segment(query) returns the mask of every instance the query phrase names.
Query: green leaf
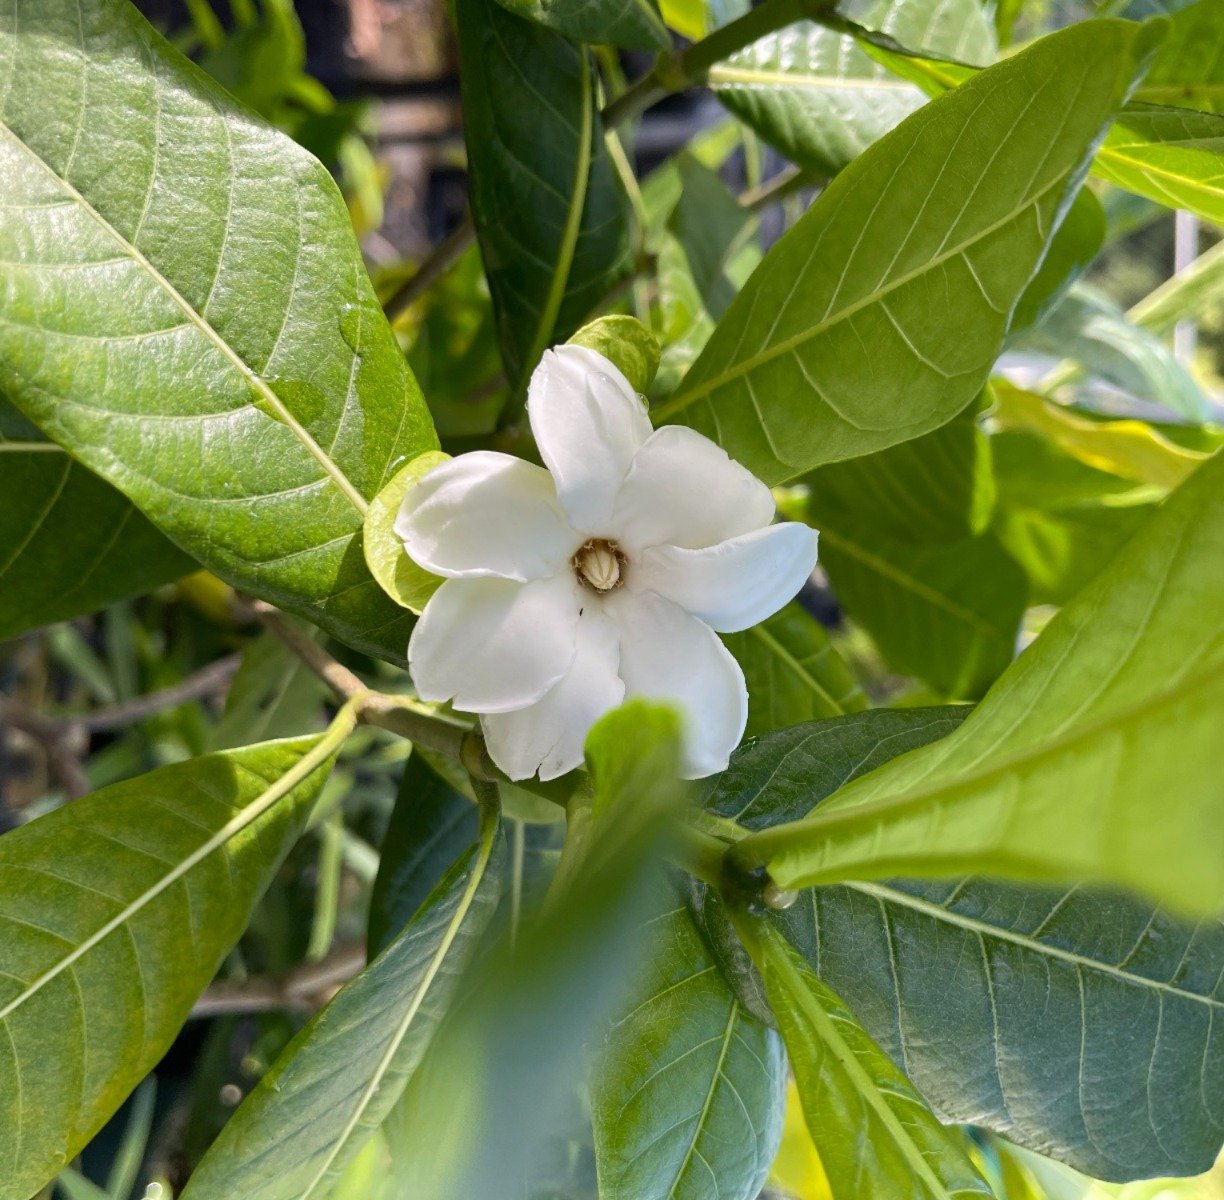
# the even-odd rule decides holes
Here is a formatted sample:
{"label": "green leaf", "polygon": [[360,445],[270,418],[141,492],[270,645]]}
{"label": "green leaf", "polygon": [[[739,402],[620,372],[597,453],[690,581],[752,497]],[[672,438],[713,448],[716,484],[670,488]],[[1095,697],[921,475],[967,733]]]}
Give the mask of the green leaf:
{"label": "green leaf", "polygon": [[1219,0],[1201,0],[1170,14],[1171,22],[1164,42],[1150,70],[1135,95],[1136,100],[1156,104],[1198,109],[1211,112],[1224,112],[1224,31]]}
{"label": "green leaf", "polygon": [[951,542],[916,543],[890,539],[865,523],[821,530],[820,561],[840,602],[871,635],[886,658],[899,671],[920,677],[947,698],[976,698],[1001,674],[1014,657],[1020,621],[1028,601],[1024,573],[992,532]]}
{"label": "green leaf", "polygon": [[685,907],[673,900],[651,918],[652,952],[637,974],[598,1053],[591,1094],[601,1200],[704,1200],[715,1195],[730,1200],[756,1200],[780,1140],[786,1063],[777,1034],[746,1012],[728,986]]}
{"label": "green leaf", "polygon": [[933,1200],[994,1196],[970,1161],[958,1131],[944,1128],[903,1074],[865,1032],[838,996],[817,978],[798,955],[769,924],[746,930],[794,1070],[807,1125],[835,1195],[841,1200],[868,1200],[891,1194]]}
{"label": "green leaf", "polygon": [[378,871],[370,899],[368,941],[372,955],[379,953],[408,922],[449,867],[476,839],[478,828],[477,811],[473,802],[434,772],[419,753],[414,753],[407,763],[382,846]]}
{"label": "green leaf", "polygon": [[1168,108],[1134,106],[1121,114],[1097,155],[1095,173],[1122,187],[1170,207],[1188,210],[1218,225],[1224,221],[1224,115]]}
{"label": "green leaf", "polygon": [[496,311],[503,356],[512,385],[522,385],[545,348],[568,337],[630,265],[624,196],[605,147],[590,54],[549,30],[511,15],[492,0],[456,0],[464,121],[472,212]]}
{"label": "green leaf", "polygon": [[1066,408],[1000,380],[991,389],[996,401],[994,419],[1002,428],[1021,428],[1040,433],[1051,443],[1089,466],[1123,478],[1170,491],[1186,480],[1208,455],[1185,448],[1171,441],[1150,425],[1137,419],[1107,420],[1079,416]]}
{"label": "green leaf", "polygon": [[1038,271],[1022,295],[1013,314],[1010,332],[1013,337],[1018,332],[1038,323],[1055,307],[1100,251],[1104,243],[1107,227],[1104,207],[1090,188],[1082,186],[1051,240],[1049,250]]}
{"label": "green leaf", "polygon": [[[279,638],[270,633],[263,633],[252,641],[244,652],[242,662],[228,689],[224,710],[209,739],[209,750],[230,749],[253,742],[313,732],[320,722],[325,699],[331,698],[329,689]],[[310,630],[303,628],[303,633],[310,637]]]}
{"label": "green leaf", "polygon": [[599,318],[582,328],[569,339],[570,343],[587,347],[606,357],[620,369],[636,392],[643,393],[648,391],[659,366],[660,348],[654,334],[634,317],[619,314]]}
{"label": "green leaf", "polygon": [[[772,919],[946,1120],[982,1124],[1097,1175],[1115,1179],[1199,1170],[1211,1161],[1224,1135],[1218,1100],[1224,1044],[1213,1015],[1224,1002],[1224,928],[1214,919],[1195,927],[1125,896],[1079,889],[1048,891],[968,879],[945,883],[890,881],[815,889]],[[883,762],[952,733],[968,709],[877,711],[779,733],[739,751],[711,800],[716,811],[756,830],[797,818],[847,782],[873,770]],[[1119,1051],[1118,1030],[1127,1030],[1126,1053]]]}
{"label": "green leaf", "polygon": [[428,1197],[520,1196],[543,1144],[558,1129],[580,1073],[584,1045],[596,1036],[616,1006],[645,948],[641,926],[661,878],[661,853],[667,824],[687,794],[678,779],[681,742],[679,718],[672,711],[637,701],[604,716],[586,742],[595,793],[584,835],[570,832],[560,868],[541,912],[524,922],[513,945],[505,937],[463,986],[471,1000],[445,1023],[393,1126],[401,1194]]}
{"label": "green leaf", "polygon": [[716,171],[684,151],[672,163],[679,190],[658,246],[659,319],[665,351],[657,390],[665,392],[673,388],[699,354],[719,321],[762,257],[756,236],[759,225],[724,185]]}
{"label": "green leaf", "polygon": [[348,982],[288,1046],[231,1119],[195,1171],[182,1200],[242,1197],[246,1200],[307,1200],[325,1197],[390,1111],[420,1064],[431,1040],[453,1000],[464,968],[499,900],[502,868],[496,813],[485,815],[480,844],[462,857],[436,886],[408,924],[365,970]]}
{"label": "green leaf", "polygon": [[367,567],[382,589],[398,604],[418,614],[441,584],[443,579],[425,570],[407,555],[402,541],[393,529],[407,491],[435,467],[448,460],[450,456],[438,451],[425,451],[401,468],[370,503],[363,531],[363,550]]}
{"label": "green leaf", "polygon": [[254,905],[298,833],[348,726],[340,725],[327,735],[267,743],[171,765],[76,801],[0,838],[0,1022],[5,1034],[0,1061],[0,1199],[27,1200],[85,1145],[170,1046],[196,999],[245,928]]}
{"label": "green leaf", "polygon": [[1141,399],[1152,401],[1199,422],[1205,419],[1209,407],[1192,376],[1158,337],[1130,322],[1122,309],[1102,293],[1084,284],[1076,284],[1042,321],[1015,340],[1015,347],[1072,359],[1096,376]]}
{"label": "green leaf", "polygon": [[498,0],[508,11],[535,22],[576,41],[597,44],[609,44],[627,49],[646,51],[668,50],[671,44],[665,25],[654,0],[562,0]]}
{"label": "green leaf", "polygon": [[824,463],[877,450],[936,428],[964,409],[980,391],[1004,338],[1011,312],[1044,255],[1059,214],[1077,190],[1094,144],[1112,117],[1150,48],[1153,31],[1120,21],[1089,21],[1050,35],[916,112],[847,167],[764,260],[727,312],[676,396],[656,410],[657,420],[686,423],[710,435],[766,482],[778,483]]}
{"label": "green leaf", "polygon": [[999,498],[993,530],[1028,577],[1033,603],[1063,605],[1107,565],[1153,513],[1162,494],[1155,489],[1134,484],[1063,453],[1047,437],[1017,429],[998,432],[992,438]]}
{"label": "green leaf", "polygon": [[[800,21],[755,42],[711,69],[708,79],[719,101],[763,138],[796,163],[822,176],[836,173],[926,101],[919,88],[902,81],[871,58],[852,35],[836,33],[810,21]],[[881,30],[909,49],[985,66],[995,59],[995,35],[983,6],[972,0],[859,0],[839,6],[837,13],[870,30]]]}
{"label": "green leaf", "polygon": [[322,164],[250,115],[163,41],[130,5],[119,0],[28,6],[0,2],[0,172],[6,183],[0,254],[7,262],[5,315],[0,324],[0,388],[53,438],[139,505],[183,549],[230,582],[306,617],[352,645],[400,661],[411,619],[386,599],[365,568],[358,539],[367,503],[402,460],[437,444],[425,408],[369,284],[343,201]]}
{"label": "green leaf", "polygon": [[791,603],[767,620],[740,633],[725,635],[723,640],[735,656],[745,674],[749,698],[749,714],[745,737],[808,720],[831,717],[865,708],[867,701],[851,672],[832,645],[823,627],[797,603]]}
{"label": "green leaf", "polygon": [[116,601],[151,590],[193,570],[194,562],[159,534],[130,501],[39,434],[0,399],[0,640],[32,628],[92,612]]}
{"label": "green leaf", "polygon": [[843,789],[812,818],[745,839],[733,852],[745,862],[762,862],[782,887],[904,874],[927,877],[976,872],[1049,883],[1096,882],[1129,888],[1181,912],[1215,915],[1224,903],[1224,811],[1212,734],[1224,696],[1224,618],[1214,600],[1224,560],[1224,456],[1217,455],[1199,468],[1104,571],[1057,615],[956,734]]}

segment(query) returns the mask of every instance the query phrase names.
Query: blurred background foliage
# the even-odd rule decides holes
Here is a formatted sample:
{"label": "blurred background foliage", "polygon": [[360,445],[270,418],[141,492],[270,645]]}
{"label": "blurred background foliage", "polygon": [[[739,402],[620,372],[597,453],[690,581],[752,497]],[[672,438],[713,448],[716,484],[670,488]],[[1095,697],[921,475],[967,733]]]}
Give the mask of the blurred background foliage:
{"label": "blurred background foliage", "polygon": [[[330,166],[342,190],[374,278],[450,452],[493,437],[507,391],[488,291],[478,252],[462,232],[466,205],[455,44],[443,0],[147,0],[137,5],[212,76]],[[322,728],[330,711],[324,688],[280,642],[244,619],[226,586],[202,571],[141,598],[0,643],[0,832],[85,792],[214,749]],[[408,747],[364,728],[348,742],[307,837],[297,845],[261,903],[250,928],[165,1060],[55,1187],[68,1200],[172,1196],[238,1104],[312,1012],[364,963],[367,910]],[[817,192],[819,181],[790,172],[781,156],[731,119],[707,92],[691,91],[652,108],[636,134],[641,188],[630,193],[642,222],[637,275],[619,289],[612,303],[651,322],[666,346],[659,386],[679,379],[739,284]],[[1214,436],[1170,410],[1166,392],[1185,379],[1218,421],[1224,342],[1224,288],[1196,299],[1193,324],[1144,330],[1135,309],[1186,260],[1219,244],[1220,231],[1183,222],[1154,203],[1103,187],[1104,246],[1060,316],[1059,345],[1078,337],[1071,371],[1031,336],[1012,348],[1004,364],[1014,384],[1035,383],[1060,370],[1094,420],[1118,414],[1148,417],[1171,446],[1210,449]],[[1037,544],[1026,582],[1032,601],[1020,637],[1030,637],[1097,558],[1106,557],[1160,495],[1129,471],[1130,449],[1110,463],[1079,453],[1073,427],[1054,446],[1032,438],[1033,411],[1003,397],[990,437],[1000,544],[1021,559]],[[848,619],[831,588],[815,585],[765,629],[798,656],[838,655],[847,664],[839,703],[846,708],[973,698],[1002,667],[994,664],[959,693],[900,648],[883,655],[868,621]],[[1004,1200],[1222,1200],[1224,1165],[1198,1180],[1105,1186],[968,1129],[977,1159]],[[556,862],[555,810],[508,788],[513,864],[508,903],[517,911]],[[831,1195],[793,1096],[768,1195],[823,1200]],[[1000,0],[995,23],[1014,42],[1093,12],[1083,2]],[[663,0],[663,15],[676,34],[695,39],[744,10],[744,0]],[[595,1194],[589,1133],[579,1128],[556,1152],[556,1171],[568,1197]],[[836,528],[837,480],[826,478],[778,493],[782,510]],[[603,51],[598,58],[609,94],[650,64],[646,55]],[[388,691],[407,686],[395,670],[334,644],[328,649]],[[353,1170],[337,1196],[366,1197],[360,1169]],[[713,240],[725,254],[703,266],[702,247]]]}

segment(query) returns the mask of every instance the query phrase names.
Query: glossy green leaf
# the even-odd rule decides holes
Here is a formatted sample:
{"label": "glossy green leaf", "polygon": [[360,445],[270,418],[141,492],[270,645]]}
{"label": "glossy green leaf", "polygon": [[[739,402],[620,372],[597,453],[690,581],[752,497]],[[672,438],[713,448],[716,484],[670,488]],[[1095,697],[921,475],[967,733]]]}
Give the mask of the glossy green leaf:
{"label": "glossy green leaf", "polygon": [[27,1200],[84,1146],[169,1048],[195,1001],[247,924],[251,910],[297,835],[341,739],[330,736],[267,743],[175,764],[78,800],[0,838],[0,1026],[6,1034],[0,1056],[0,1199]]}
{"label": "glossy green leaf", "polygon": [[1093,145],[1113,116],[1151,48],[1152,32],[1127,22],[1092,20],[1046,37],[916,112],[847,167],[765,259],[726,313],[677,395],[656,410],[657,420],[686,423],[709,435],[767,482],[778,483],[826,462],[863,454],[918,436],[948,421],[979,393],[1002,342],[1012,309],[1038,267],[1061,210],[1077,189]]}
{"label": "glossy green leaf", "polygon": [[249,114],[174,50],[123,0],[25,6],[6,0],[0,8],[0,173],[6,180],[0,254],[7,262],[4,318],[0,323],[0,383],[16,404],[75,456],[137,502],[175,542],[228,581],[302,615],[358,647],[400,660],[411,619],[384,597],[364,566],[358,538],[367,503],[403,459],[437,444],[425,408],[369,284],[342,199],[321,163]]}
{"label": "glossy green leaf", "polygon": [[192,570],[195,563],[158,533],[129,500],[49,441],[0,400],[0,640],[32,628],[94,611],[117,600],[149,591]]}
{"label": "glossy green leaf", "polygon": [[441,578],[426,571],[407,555],[402,541],[393,529],[407,491],[435,467],[448,460],[449,456],[439,451],[428,451],[417,456],[399,470],[374,498],[366,515],[363,531],[363,551],[368,568],[379,585],[398,605],[419,614],[442,582]]}
{"label": "glossy green leaf", "polygon": [[1171,23],[1161,49],[1135,97],[1138,101],[1224,113],[1224,10],[1218,0],[1199,0],[1171,14]]}
{"label": "glossy green leaf", "polygon": [[812,818],[750,837],[735,849],[747,861],[763,862],[783,887],[894,875],[937,876],[974,872],[1048,883],[1094,881],[1132,889],[1180,911],[1215,915],[1224,903],[1224,813],[1212,734],[1224,696],[1224,617],[1214,602],[1224,564],[1224,456],[1205,462],[1100,575],[1056,616],[955,735],[845,788]]}
{"label": "glossy green leaf", "polygon": [[[851,34],[838,34],[810,21],[799,21],[752,44],[711,69],[708,80],[718,98],[733,113],[794,162],[820,175],[833,175],[925,102],[922,92],[872,60]],[[853,0],[838,7],[837,13],[867,29],[881,31],[909,49],[983,66],[993,61],[997,45],[986,10],[973,0]]]}
{"label": "glossy green leaf", "polygon": [[684,905],[669,899],[651,919],[652,952],[637,974],[598,1053],[592,1086],[592,1106],[601,1200],[756,1200],[780,1138],[786,1063],[777,1034],[746,1012],[729,988]]}
{"label": "glossy green leaf", "polygon": [[1224,115],[1167,108],[1136,106],[1123,111],[1097,155],[1095,173],[1122,187],[1170,207],[1188,210],[1216,224],[1224,223]]}
{"label": "glossy green leaf", "polygon": [[498,0],[506,9],[576,41],[597,44],[609,44],[629,49],[653,51],[670,49],[670,38],[654,0],[562,0]]}
{"label": "glossy green leaf", "polygon": [[307,1200],[325,1197],[390,1111],[419,1066],[433,1036],[454,999],[462,972],[500,897],[501,862],[496,814],[486,814],[480,844],[447,871],[411,920],[361,974],[352,979],[294,1039],[233,1116],[192,1176],[183,1200]]}
{"label": "glossy green leaf", "polygon": [[512,385],[522,384],[546,347],[569,336],[629,266],[629,244],[623,194],[604,144],[590,54],[552,31],[508,13],[492,0],[456,0],[465,136],[468,152],[470,203],[495,309],[503,357]]}
{"label": "glossy green leaf", "polygon": [[1084,284],[1076,284],[1040,323],[1014,340],[1017,348],[1072,359],[1093,375],[1141,399],[1153,401],[1193,420],[1203,420],[1208,410],[1205,399],[1191,375],[1159,338],[1129,321],[1125,313],[1104,294]]}
{"label": "glossy green leaf", "polygon": [[478,823],[475,804],[435,773],[420,754],[414,753],[407,763],[381,849],[378,871],[370,899],[368,938],[371,955],[378,954],[409,921],[447,870],[476,839]]}
{"label": "glossy green leaf", "polygon": [[1047,437],[1017,429],[1000,432],[992,437],[999,497],[993,529],[1010,554],[1021,566],[1028,579],[1033,603],[1064,605],[1115,557],[1121,548],[1154,512],[1162,493],[1088,465],[1059,450]]}
{"label": "glossy green leaf", "polygon": [[744,672],[749,696],[749,715],[745,736],[752,737],[760,733],[808,720],[831,717],[865,708],[867,701],[853,675],[831,643],[822,625],[798,604],[793,602],[766,620],[742,632],[723,637]]}
{"label": "glossy green leaf", "polygon": [[445,1023],[394,1124],[399,1184],[404,1195],[436,1197],[520,1196],[545,1144],[564,1122],[563,1113],[581,1073],[583,1051],[615,1009],[645,949],[642,926],[661,879],[661,838],[685,793],[678,779],[681,734],[678,717],[668,710],[636,701],[602,718],[589,735],[587,752],[594,779],[594,797],[585,834],[573,835],[542,911],[523,923],[513,947],[505,938],[463,986],[471,1000]]}
{"label": "glossy green leaf", "polygon": [[[814,889],[773,920],[945,1119],[985,1125],[1101,1177],[1118,1178],[1197,1171],[1210,1162],[1223,1136],[1219,1101],[1224,1039],[1214,1021],[1223,1000],[1224,930],[1216,919],[1193,926],[1120,894],[1024,888],[970,879],[928,884],[896,880]],[[839,787],[903,753],[952,734],[968,709],[875,711],[773,735],[739,751],[711,801],[717,811],[758,830],[802,815]]]}
{"label": "glossy green leaf", "polygon": [[992,1191],[973,1166],[958,1131],[943,1127],[904,1075],[866,1033],[838,996],[815,976],[801,958],[769,924],[762,924],[748,931],[748,943],[753,950],[794,1071],[806,1121],[834,1194],[841,1200],[870,1200],[883,1195],[925,1200],[993,1197]]}

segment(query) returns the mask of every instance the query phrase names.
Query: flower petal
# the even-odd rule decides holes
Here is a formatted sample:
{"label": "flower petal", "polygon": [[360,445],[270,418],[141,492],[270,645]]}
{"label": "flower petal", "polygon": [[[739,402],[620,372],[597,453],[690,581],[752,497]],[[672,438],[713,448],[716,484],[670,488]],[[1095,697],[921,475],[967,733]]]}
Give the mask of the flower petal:
{"label": "flower petal", "polygon": [[450,578],[498,577],[522,582],[554,575],[583,541],[567,523],[557,503],[554,484],[548,472],[535,465],[502,453],[475,450],[433,468],[407,492],[394,526],[410,557],[428,571]]}
{"label": "flower petal", "polygon": [[634,588],[652,590],[684,608],[718,632],[729,633],[745,630],[770,616],[796,595],[814,569],[817,559],[817,532],[799,522],[785,522],[733,538],[708,548],[693,550],[665,545],[646,550],[635,562],[626,582]]}
{"label": "flower petal", "polygon": [[615,502],[612,529],[620,543],[634,552],[663,543],[693,549],[704,548],[770,524],[776,508],[770,490],[711,440],[684,426],[665,426],[655,431],[636,454]]}
{"label": "flower petal", "polygon": [[512,779],[526,779],[538,773],[541,780],[554,779],[583,764],[585,737],[596,720],[623,700],[625,687],[618,675],[619,643],[617,626],[595,606],[588,606],[577,627],[577,652],[568,673],[538,702],[517,711],[487,715],[481,719],[487,745],[494,762]]}
{"label": "flower petal", "polygon": [[636,451],[651,434],[651,424],[644,406],[620,370],[600,354],[585,347],[563,345],[546,352],[530,381],[527,407],[532,431],[544,462],[555,479],[559,504],[575,527],[591,535],[607,535],[614,500]]}
{"label": "flower petal", "polygon": [[664,597],[652,593],[621,590],[606,605],[621,633],[620,673],[628,696],[641,696],[675,704],[685,718],[685,775],[697,779],[726,768],[732,750],[738,745],[746,724],[748,699],[743,673],[734,658],[710,628]]}
{"label": "flower petal", "polygon": [[447,580],[430,599],[413,632],[409,646],[409,668],[420,697],[433,702],[450,701],[456,709],[480,713],[507,711],[535,703],[565,674],[574,659],[580,603],[576,578],[567,569],[550,579],[525,583],[492,578]]}

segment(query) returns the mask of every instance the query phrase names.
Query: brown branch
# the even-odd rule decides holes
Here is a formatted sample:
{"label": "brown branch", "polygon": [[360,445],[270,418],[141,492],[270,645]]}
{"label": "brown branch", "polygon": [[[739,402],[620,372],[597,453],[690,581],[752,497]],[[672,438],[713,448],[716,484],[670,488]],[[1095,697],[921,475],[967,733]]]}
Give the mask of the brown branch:
{"label": "brown branch", "polygon": [[33,712],[6,696],[0,694],[0,727],[6,726],[21,732],[31,739],[43,750],[49,770],[69,797],[74,799],[89,792],[92,788],[80,758],[81,738],[72,725]]}
{"label": "brown branch", "polygon": [[82,715],[62,718],[62,723],[90,732],[106,731],[136,723],[154,714],[197,700],[221,695],[227,688],[241,663],[241,655],[235,653],[222,658],[200,669],[179,683],[130,700],[103,707]]}
{"label": "brown branch", "polygon": [[272,633],[332,690],[339,700],[346,701],[370,691],[367,685],[354,673],[337,661],[321,646],[308,635],[286,619],[284,615],[272,605],[262,600],[236,602],[239,616],[256,619]]}
{"label": "brown branch", "polygon": [[224,980],[215,982],[205,990],[191,1010],[191,1017],[198,1018],[288,1010],[310,1013],[325,1005],[340,987],[364,968],[366,961],[365,944],[360,942],[338,944],[323,960],[301,964],[283,976],[258,976],[243,980]]}

